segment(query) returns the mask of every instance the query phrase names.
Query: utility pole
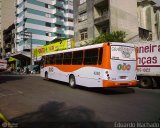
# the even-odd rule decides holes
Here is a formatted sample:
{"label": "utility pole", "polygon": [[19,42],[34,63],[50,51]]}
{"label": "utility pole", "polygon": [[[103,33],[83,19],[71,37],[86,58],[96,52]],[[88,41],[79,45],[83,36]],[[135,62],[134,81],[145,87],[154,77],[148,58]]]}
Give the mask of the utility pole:
{"label": "utility pole", "polygon": [[31,70],[32,72],[32,63],[33,65],[32,60],[33,56],[32,55],[32,48],[33,50],[32,46],[33,48],[32,43],[32,32],[24,32],[24,33],[23,37],[24,35],[24,39],[30,39],[30,43],[31,41],[30,46],[31,57],[30,60]]}

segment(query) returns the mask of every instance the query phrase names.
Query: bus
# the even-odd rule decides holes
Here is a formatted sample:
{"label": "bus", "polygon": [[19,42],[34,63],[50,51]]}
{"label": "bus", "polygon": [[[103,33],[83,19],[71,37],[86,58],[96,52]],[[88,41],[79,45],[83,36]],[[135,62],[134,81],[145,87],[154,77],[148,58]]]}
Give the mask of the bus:
{"label": "bus", "polygon": [[123,86],[127,87],[132,86],[136,86],[137,84],[136,69],[136,63],[137,65],[136,58],[137,58],[136,53],[136,49],[133,44],[122,43],[116,42],[107,42],[105,43],[104,43],[92,45],[76,48],[44,54],[42,57],[41,75],[45,80],[51,79],[65,82],[69,83],[69,86],[73,88],[77,85],[88,87],[119,87]]}

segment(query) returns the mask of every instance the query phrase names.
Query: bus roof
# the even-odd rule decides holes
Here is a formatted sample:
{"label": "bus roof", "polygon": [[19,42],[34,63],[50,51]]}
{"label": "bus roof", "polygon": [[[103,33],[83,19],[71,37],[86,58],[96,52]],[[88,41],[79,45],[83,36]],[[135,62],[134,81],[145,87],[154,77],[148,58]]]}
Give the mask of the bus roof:
{"label": "bus roof", "polygon": [[[97,44],[85,46],[81,47],[75,48],[64,50],[51,52],[43,55],[43,56],[48,55],[50,55],[60,53],[70,52],[83,50],[97,48],[104,47],[102,46],[106,43],[99,43],[101,44]],[[134,47],[134,45],[132,44],[127,43],[115,42],[105,42],[108,43],[111,45],[120,45]]]}

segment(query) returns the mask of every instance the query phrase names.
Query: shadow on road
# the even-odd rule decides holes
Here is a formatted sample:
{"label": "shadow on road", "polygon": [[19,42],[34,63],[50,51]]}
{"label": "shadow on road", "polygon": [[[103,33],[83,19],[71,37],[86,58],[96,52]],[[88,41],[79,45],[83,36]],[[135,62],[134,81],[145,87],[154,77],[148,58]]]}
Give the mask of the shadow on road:
{"label": "shadow on road", "polygon": [[133,88],[125,87],[110,88],[88,88],[79,86],[78,88],[81,89],[88,91],[95,92],[95,93],[99,93],[107,95],[113,95],[128,94],[135,93],[135,90]]}
{"label": "shadow on road", "polygon": [[23,76],[15,76],[17,75],[13,76],[11,76],[7,75],[9,76],[0,75],[0,84],[3,83],[7,82],[8,81],[20,80],[24,78]]}
{"label": "shadow on road", "polygon": [[[108,88],[101,88],[95,87],[97,88],[91,88],[80,86],[79,87],[77,84],[76,89],[80,89],[81,90],[93,92],[107,95],[113,95],[128,94],[135,93],[135,90],[133,88],[127,87],[122,87]],[[61,84],[63,86],[68,86],[69,88],[68,83],[63,82],[54,80],[50,80],[47,82],[53,82],[59,84]]]}
{"label": "shadow on road", "polygon": [[98,128],[102,128],[106,127],[106,124],[104,122],[95,119],[95,116],[93,111],[83,107],[68,107],[64,104],[66,103],[54,102],[50,102],[46,104],[42,106],[41,106],[39,110],[35,112],[25,114],[19,117],[17,117],[11,120],[11,122],[16,123],[14,122],[18,123],[19,127],[22,128]]}

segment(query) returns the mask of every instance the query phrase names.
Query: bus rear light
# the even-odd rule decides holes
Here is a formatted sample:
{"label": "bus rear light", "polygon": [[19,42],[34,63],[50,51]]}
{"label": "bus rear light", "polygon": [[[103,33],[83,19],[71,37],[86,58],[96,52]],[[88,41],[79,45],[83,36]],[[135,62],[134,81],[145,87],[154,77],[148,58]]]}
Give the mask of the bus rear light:
{"label": "bus rear light", "polygon": [[107,77],[109,77],[109,74],[107,74]]}
{"label": "bus rear light", "polygon": [[108,71],[104,72],[107,74],[108,74]]}

